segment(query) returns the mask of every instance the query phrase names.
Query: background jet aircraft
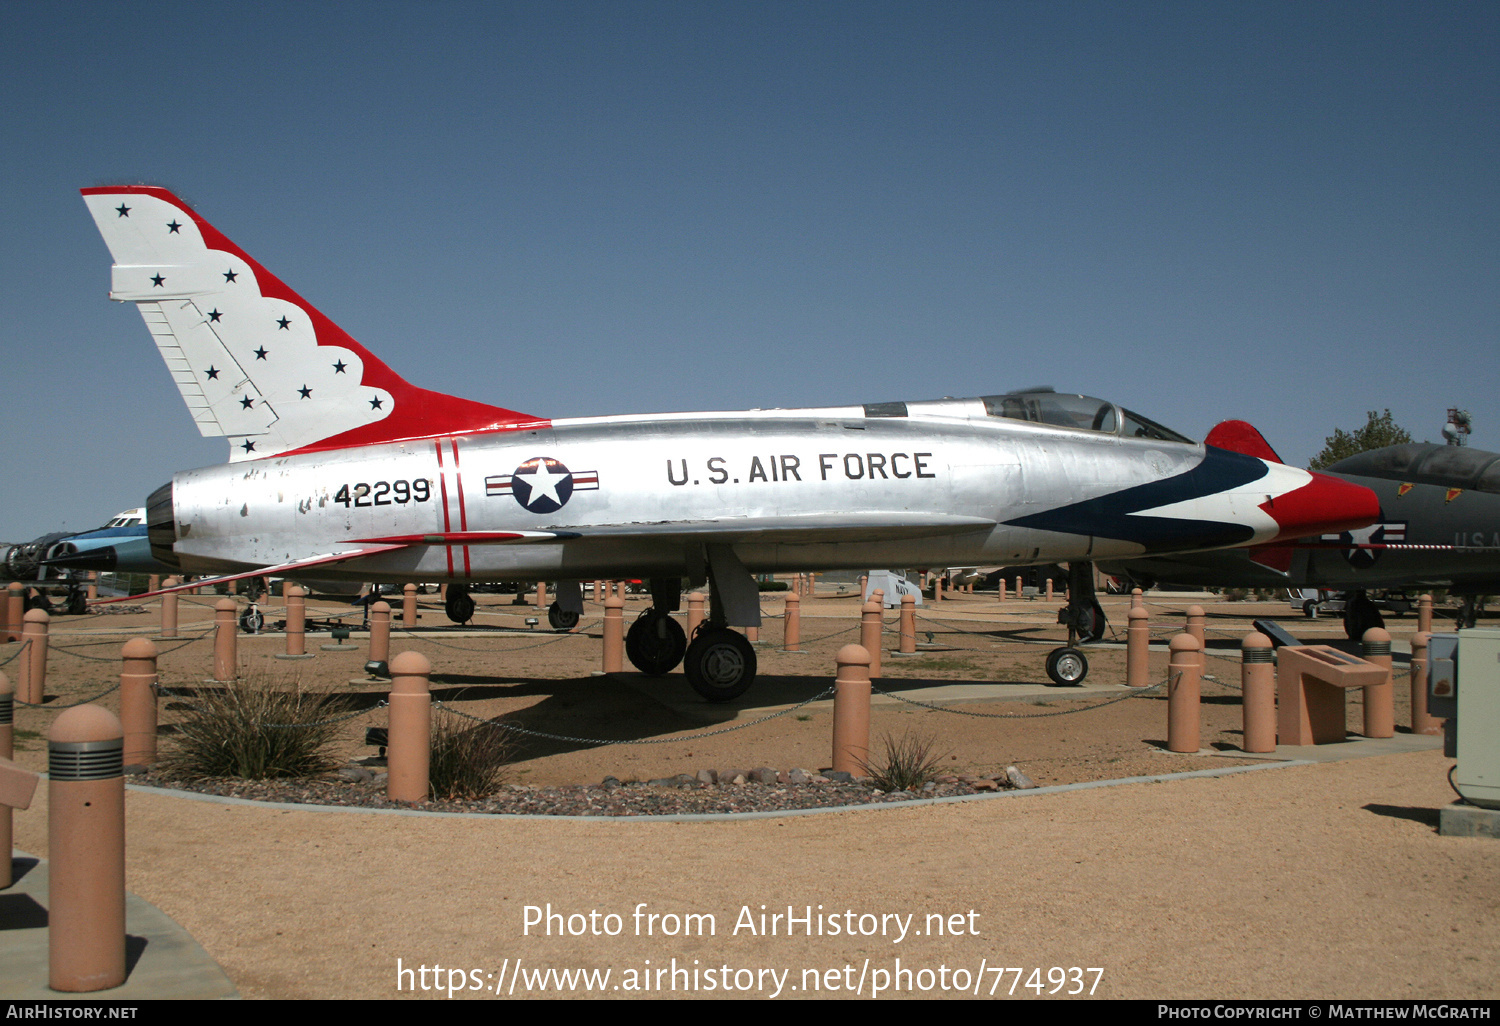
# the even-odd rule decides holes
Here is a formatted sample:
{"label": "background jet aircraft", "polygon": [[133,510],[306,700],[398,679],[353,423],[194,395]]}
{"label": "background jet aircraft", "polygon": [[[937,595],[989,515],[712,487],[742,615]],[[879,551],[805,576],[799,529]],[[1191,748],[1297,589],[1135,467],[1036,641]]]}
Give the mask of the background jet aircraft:
{"label": "background jet aircraft", "polygon": [[[448,580],[450,601],[466,599],[465,584],[494,580],[556,580],[559,614],[581,613],[583,578],[649,578],[654,604],[631,628],[626,649],[642,671],[663,674],[682,662],[691,685],[711,701],[734,698],[755,678],[755,651],[734,627],[760,624],[755,573],[868,567],[1053,562],[1273,542],[1365,525],[1376,516],[1375,496],[1362,488],[1230,449],[1198,444],[1109,402],[1042,391],[970,399],[805,409],[550,420],[415,388],[166,190],[134,186],[81,190],[114,260],[110,298],[136,304],[202,434],[229,438],[231,463],[178,474],[148,499],[149,537],[154,556],[187,572],[293,576],[316,567],[317,577],[390,582]],[[710,584],[710,617],[690,642],[673,618],[684,582]]]}
{"label": "background jet aircraft", "polygon": [[[148,541],[145,508],[137,508],[119,513],[100,528],[80,533],[52,532],[26,543],[0,547],[0,570],[6,580],[68,588],[65,612],[78,615],[86,611],[85,581],[76,573],[91,570],[146,574],[171,572],[171,568],[156,561],[151,555]],[[40,601],[39,605],[51,609],[50,602]]]}
{"label": "background jet aircraft", "polygon": [[1382,626],[1380,614],[1365,594],[1368,589],[1445,587],[1466,599],[1459,622],[1472,627],[1479,596],[1500,592],[1500,454],[1456,446],[1411,443],[1358,453],[1327,468],[1327,473],[1372,490],[1381,501],[1378,520],[1362,528],[1330,533],[1295,544],[1102,562],[1101,569],[1144,586],[1160,583],[1215,587],[1278,588],[1325,588],[1356,592],[1345,605],[1345,628],[1351,638],[1360,638],[1369,627]]}

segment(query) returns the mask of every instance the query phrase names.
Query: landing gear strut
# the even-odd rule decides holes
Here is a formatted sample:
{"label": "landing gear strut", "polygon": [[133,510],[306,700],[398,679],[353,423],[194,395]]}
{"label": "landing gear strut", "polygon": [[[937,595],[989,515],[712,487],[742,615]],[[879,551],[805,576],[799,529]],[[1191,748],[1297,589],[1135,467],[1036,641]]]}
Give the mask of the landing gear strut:
{"label": "landing gear strut", "polygon": [[1384,621],[1377,607],[1369,598],[1365,590],[1360,589],[1348,593],[1345,598],[1344,628],[1349,639],[1355,641],[1361,641],[1366,631],[1373,628],[1384,628]]}
{"label": "landing gear strut", "polygon": [[1048,657],[1045,668],[1050,679],[1057,685],[1068,686],[1080,684],[1087,676],[1089,667],[1086,656],[1075,646],[1089,643],[1103,637],[1107,628],[1106,617],[1096,597],[1093,580],[1093,564],[1089,562],[1074,562],[1069,564],[1069,604],[1058,612],[1058,622],[1067,626],[1069,637],[1068,646],[1053,650]]}

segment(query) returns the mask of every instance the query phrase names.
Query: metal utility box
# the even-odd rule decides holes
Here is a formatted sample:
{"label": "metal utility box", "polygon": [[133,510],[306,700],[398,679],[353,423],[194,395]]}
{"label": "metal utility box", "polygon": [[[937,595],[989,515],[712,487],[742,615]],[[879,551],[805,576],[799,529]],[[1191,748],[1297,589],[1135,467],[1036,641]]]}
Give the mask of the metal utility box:
{"label": "metal utility box", "polygon": [[1485,808],[1500,809],[1500,629],[1467,629],[1454,634],[1432,634],[1429,650],[1429,713],[1445,717],[1445,754],[1458,759],[1453,780],[1458,792],[1468,801]]}

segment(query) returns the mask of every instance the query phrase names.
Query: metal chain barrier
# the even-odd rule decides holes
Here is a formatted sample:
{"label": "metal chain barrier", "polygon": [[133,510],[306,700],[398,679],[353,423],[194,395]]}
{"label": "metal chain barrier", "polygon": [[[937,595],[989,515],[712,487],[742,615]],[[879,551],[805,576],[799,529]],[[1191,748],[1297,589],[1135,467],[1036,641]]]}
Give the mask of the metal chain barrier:
{"label": "metal chain barrier", "polygon": [[[603,624],[602,619],[585,624],[581,624],[571,631],[560,632],[555,636],[533,644],[506,647],[498,651],[507,653],[548,646],[574,637],[589,637],[588,631]],[[426,634],[418,634],[406,628],[393,628],[393,633],[399,633],[414,641],[429,641],[438,646],[455,650],[495,654],[497,649],[486,647],[470,647],[437,640],[437,636]],[[506,638],[520,636],[536,636],[530,633],[524,635],[514,634],[493,635],[498,638]]]}
{"label": "metal chain barrier", "polygon": [[983,713],[937,705],[907,698],[881,689],[872,685],[872,691],[901,702],[937,711],[979,718],[1019,719],[1052,717],[1092,711],[1151,693],[1172,683],[1180,677],[1180,673],[1176,676],[1145,688],[1133,689],[1129,692],[1094,705],[1083,708],[1034,713]]}
{"label": "metal chain barrier", "polygon": [[28,649],[32,642],[29,639],[21,643],[20,648],[14,653],[3,661],[0,661],[0,667],[7,665],[18,657]]}
{"label": "metal chain barrier", "polygon": [[48,711],[66,709],[93,702],[119,689],[121,685],[117,683],[105,690],[89,698],[67,704],[57,704],[29,703],[18,698],[14,699],[15,704],[35,708],[42,708]]}
{"label": "metal chain barrier", "polygon": [[434,702],[435,707],[443,709],[453,714],[496,729],[501,729],[528,736],[572,743],[599,746],[644,744],[672,744],[722,735],[762,724],[794,712],[816,701],[826,698],[835,692],[831,685],[823,691],[795,705],[752,721],[717,730],[682,737],[631,739],[592,739],[553,734],[524,728],[507,722],[489,720],[449,707],[441,701]]}

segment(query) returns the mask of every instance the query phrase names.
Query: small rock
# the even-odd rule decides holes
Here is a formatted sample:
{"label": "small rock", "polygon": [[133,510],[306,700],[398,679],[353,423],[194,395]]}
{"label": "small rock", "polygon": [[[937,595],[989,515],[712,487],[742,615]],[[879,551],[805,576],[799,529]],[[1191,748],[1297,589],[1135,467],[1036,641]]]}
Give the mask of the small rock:
{"label": "small rock", "polygon": [[622,786],[621,781],[613,775],[609,775],[604,778],[600,786],[607,790],[613,790]]}
{"label": "small rock", "polygon": [[777,770],[767,767],[760,767],[750,772],[750,779],[756,782],[764,784],[773,784],[777,783]]}
{"label": "small rock", "polygon": [[680,773],[671,778],[671,783],[680,787],[691,787],[696,786],[699,782],[695,776],[691,776],[685,773]]}
{"label": "small rock", "polygon": [[999,789],[998,785],[995,781],[988,779],[981,779],[972,782],[969,786],[978,791],[996,791]]}
{"label": "small rock", "polygon": [[1006,776],[1008,781],[1013,788],[1022,789],[1026,789],[1035,788],[1037,785],[1014,765],[1006,767]]}
{"label": "small rock", "polygon": [[698,771],[695,778],[697,782],[710,785],[714,785],[719,782],[717,771],[710,769],[703,769]]}
{"label": "small rock", "polygon": [[804,769],[794,768],[787,775],[787,783],[797,785],[811,783],[814,776]]}
{"label": "small rock", "polygon": [[742,785],[747,783],[748,781],[747,777],[742,773],[736,772],[732,778],[730,783],[737,785]]}
{"label": "small rock", "polygon": [[352,766],[340,767],[337,773],[340,779],[351,782],[360,783],[370,783],[374,778],[374,773],[362,767]]}
{"label": "small rock", "polygon": [[828,770],[822,774],[829,782],[852,783],[854,779],[852,774],[846,771]]}

